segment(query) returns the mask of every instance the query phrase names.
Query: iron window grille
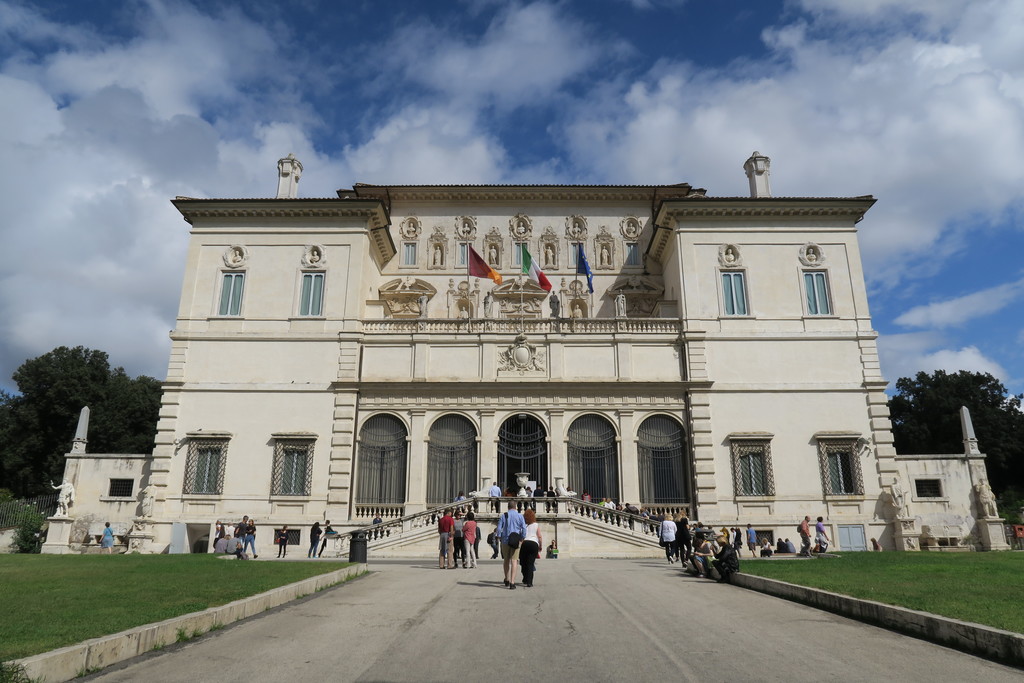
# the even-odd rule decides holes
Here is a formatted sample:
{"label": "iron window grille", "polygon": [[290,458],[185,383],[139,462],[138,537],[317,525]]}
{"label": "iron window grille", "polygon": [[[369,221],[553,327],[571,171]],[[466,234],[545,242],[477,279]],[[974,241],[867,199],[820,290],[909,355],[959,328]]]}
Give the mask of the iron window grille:
{"label": "iron window grille", "polygon": [[132,497],[134,490],[134,479],[110,479],[109,482],[108,497]]}
{"label": "iron window grille", "polygon": [[689,502],[687,469],[684,457],[684,444],[682,427],[675,419],[662,415],[656,415],[648,418],[642,422],[638,430],[637,447],[640,467],[639,469],[641,502],[645,504],[680,504]]}
{"label": "iron window grille", "polygon": [[863,495],[863,481],[858,454],[857,439],[819,439],[818,444],[819,461],[824,493],[828,495]]}
{"label": "iron window grille", "polygon": [[428,504],[441,504],[453,501],[459,492],[467,492],[476,489],[477,473],[477,432],[472,423],[461,415],[444,415],[434,422],[429,431],[428,456],[428,481],[427,500]]}
{"label": "iron window grille", "polygon": [[748,439],[732,438],[731,443],[731,456],[735,496],[775,496],[775,486],[771,456],[770,439]]}
{"label": "iron window grille", "polygon": [[919,498],[943,498],[941,479],[916,479],[915,484],[916,496]]}
{"label": "iron window grille", "polygon": [[274,456],[272,478],[272,495],[285,496],[310,496],[313,458],[315,439],[276,438]]}
{"label": "iron window grille", "polygon": [[405,490],[407,471],[407,430],[399,418],[388,414],[379,414],[369,418],[359,431],[357,471],[357,502],[363,504],[378,504],[399,505],[405,502]]}
{"label": "iron window grille", "polygon": [[[291,546],[300,544],[301,538],[301,529],[296,528],[287,530],[286,545]],[[280,528],[274,529],[274,538],[276,539],[281,530]]]}
{"label": "iron window grille", "polygon": [[184,487],[184,494],[218,494],[222,492],[228,445],[228,439],[209,439],[192,437],[189,441]]}
{"label": "iron window grille", "polygon": [[608,421],[597,415],[584,415],[573,421],[568,432],[568,458],[570,483],[581,491],[588,491],[593,499],[606,498],[619,502],[618,481],[618,447],[614,429]]}
{"label": "iron window grille", "polygon": [[530,415],[520,414],[511,416],[504,421],[499,429],[497,448],[499,470],[497,483],[504,489],[517,490],[516,474],[520,472],[530,473],[540,487],[548,483],[548,452],[547,433],[542,423]]}

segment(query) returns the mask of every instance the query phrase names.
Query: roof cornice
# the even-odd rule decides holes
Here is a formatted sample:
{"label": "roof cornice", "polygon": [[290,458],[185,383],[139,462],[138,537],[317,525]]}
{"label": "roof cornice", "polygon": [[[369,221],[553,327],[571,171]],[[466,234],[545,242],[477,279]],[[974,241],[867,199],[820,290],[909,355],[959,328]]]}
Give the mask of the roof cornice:
{"label": "roof cornice", "polygon": [[659,198],[668,197],[682,198],[704,190],[694,190],[688,183],[667,186],[564,185],[378,185],[356,184],[352,190],[337,190],[340,198],[377,198],[383,201],[637,201],[649,202],[656,191]]}

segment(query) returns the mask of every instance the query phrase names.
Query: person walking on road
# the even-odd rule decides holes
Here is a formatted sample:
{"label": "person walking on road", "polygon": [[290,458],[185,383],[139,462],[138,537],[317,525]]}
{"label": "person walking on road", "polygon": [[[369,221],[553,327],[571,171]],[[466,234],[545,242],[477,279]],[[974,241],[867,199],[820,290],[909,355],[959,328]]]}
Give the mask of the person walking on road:
{"label": "person walking on road", "polygon": [[535,567],[542,545],[542,536],[536,518],[536,512],[532,509],[527,509],[523,515],[526,526],[523,538],[520,557],[524,587],[533,587]]}
{"label": "person walking on road", "polygon": [[467,512],[463,527],[463,532],[464,536],[463,541],[464,545],[463,550],[463,566],[466,567],[467,559],[469,568],[477,568],[477,562],[478,558],[477,549],[477,545],[479,540],[478,529],[474,513],[470,511]]}
{"label": "person walking on road", "polygon": [[525,533],[526,524],[522,514],[517,511],[515,501],[508,501],[508,510],[499,517],[497,535],[500,541],[500,547],[504,573],[504,584],[511,589],[517,588],[515,582],[521,543]]}
{"label": "person walking on road", "polygon": [[453,568],[453,541],[452,537],[454,522],[450,509],[446,509],[438,523],[439,545],[439,568],[443,569],[448,568]]}
{"label": "person walking on road", "polygon": [[675,558],[678,554],[678,547],[676,543],[677,526],[670,515],[666,514],[660,526],[659,533],[660,544],[665,550],[667,559],[670,564],[674,562]]}

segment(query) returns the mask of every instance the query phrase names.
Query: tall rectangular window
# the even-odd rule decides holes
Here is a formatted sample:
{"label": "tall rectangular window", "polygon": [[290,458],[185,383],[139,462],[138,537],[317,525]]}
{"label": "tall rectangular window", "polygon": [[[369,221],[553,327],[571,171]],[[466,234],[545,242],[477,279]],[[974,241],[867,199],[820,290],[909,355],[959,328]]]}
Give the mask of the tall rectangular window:
{"label": "tall rectangular window", "polygon": [[809,315],[832,315],[826,273],[822,271],[810,271],[804,273],[804,280],[807,305],[807,311]]}
{"label": "tall rectangular window", "polygon": [[735,315],[742,316],[748,314],[745,290],[744,275],[743,271],[730,271],[722,273],[723,298],[725,314],[731,316]]}
{"label": "tall rectangular window", "polygon": [[240,315],[240,307],[242,298],[244,283],[244,273],[240,272],[228,272],[223,274],[222,288],[221,293],[219,311],[219,315],[226,316],[236,316]]}
{"label": "tall rectangular window", "polygon": [[526,243],[522,242],[513,242],[513,266],[520,267],[522,266],[522,246]]}
{"label": "tall rectangular window", "polygon": [[277,438],[275,442],[275,450],[272,477],[272,494],[287,496],[308,496],[310,492],[314,443],[313,439]]}
{"label": "tall rectangular window", "polygon": [[303,273],[302,278],[299,316],[318,316],[322,315],[322,302],[324,282],[324,273],[318,272],[314,273]]}
{"label": "tall rectangular window", "polygon": [[731,446],[735,496],[773,496],[775,492],[771,459],[770,440],[764,437],[754,438],[738,436],[731,439]]}
{"label": "tall rectangular window", "polygon": [[413,242],[403,243],[403,256],[402,265],[407,266],[415,266],[417,263],[417,243]]}
{"label": "tall rectangular window", "polygon": [[863,483],[856,439],[820,439],[818,443],[819,453],[819,460],[824,491],[826,495],[863,495]]}
{"label": "tall rectangular window", "polygon": [[190,438],[184,485],[184,494],[220,494],[222,491],[227,449],[227,439],[220,439]]}
{"label": "tall rectangular window", "polygon": [[467,266],[469,259],[468,252],[469,248],[469,244],[465,242],[462,242],[458,244],[457,266]]}
{"label": "tall rectangular window", "polygon": [[626,242],[625,259],[625,266],[637,266],[641,265],[639,247],[637,242]]}

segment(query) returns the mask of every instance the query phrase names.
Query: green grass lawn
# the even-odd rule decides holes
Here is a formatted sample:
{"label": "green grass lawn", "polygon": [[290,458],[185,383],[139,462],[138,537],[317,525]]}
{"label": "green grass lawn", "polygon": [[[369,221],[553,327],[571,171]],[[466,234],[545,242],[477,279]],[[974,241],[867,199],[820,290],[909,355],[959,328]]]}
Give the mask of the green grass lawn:
{"label": "green grass lawn", "polygon": [[28,656],[93,638],[215,606],[347,566],[345,562],[275,562],[222,560],[210,555],[12,555],[3,554],[0,561],[0,661]]}
{"label": "green grass lawn", "polygon": [[743,572],[884,603],[901,606],[1016,632],[1024,633],[1024,553],[1007,552],[965,553],[897,552],[865,553],[841,553],[838,559],[749,561],[741,563]]}

